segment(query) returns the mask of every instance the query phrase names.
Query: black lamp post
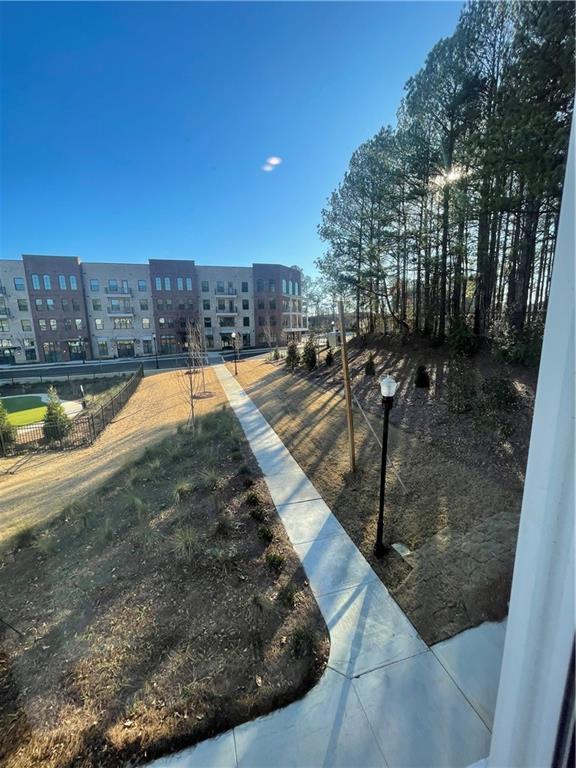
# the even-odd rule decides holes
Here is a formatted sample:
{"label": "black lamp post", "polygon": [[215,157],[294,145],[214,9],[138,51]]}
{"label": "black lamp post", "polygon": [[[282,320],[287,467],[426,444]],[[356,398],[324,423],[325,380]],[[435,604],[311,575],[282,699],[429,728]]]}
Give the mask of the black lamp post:
{"label": "black lamp post", "polygon": [[237,334],[236,332],[232,332],[231,337],[233,342],[235,353],[234,357],[235,371],[235,376],[237,376],[237,367],[238,353]]}
{"label": "black lamp post", "polygon": [[152,337],[154,343],[154,347],[156,364],[156,369],[159,369],[158,351],[157,344],[156,334],[153,334]]}
{"label": "black lamp post", "polygon": [[377,558],[381,558],[384,555],[386,548],[384,544],[384,512],[387,456],[389,414],[393,404],[393,400],[397,385],[396,381],[389,375],[385,375],[379,381],[384,409],[382,444],[381,471],[379,509],[376,538],[374,553]]}

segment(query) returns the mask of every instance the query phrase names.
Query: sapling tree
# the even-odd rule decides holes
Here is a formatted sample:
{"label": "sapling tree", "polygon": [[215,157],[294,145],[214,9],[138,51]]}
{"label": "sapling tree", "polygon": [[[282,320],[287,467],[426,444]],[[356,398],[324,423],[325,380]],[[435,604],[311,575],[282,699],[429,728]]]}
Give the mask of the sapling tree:
{"label": "sapling tree", "polygon": [[189,406],[188,428],[194,431],[196,419],[195,402],[200,392],[206,392],[204,367],[205,354],[203,337],[199,327],[188,318],[186,328],[186,340],[187,348],[186,369],[177,373],[179,387],[183,398]]}
{"label": "sapling tree", "polygon": [[62,441],[66,435],[70,432],[71,426],[71,421],[64,409],[59,399],[57,391],[52,384],[48,389],[48,400],[46,408],[46,412],[43,421],[43,428],[44,436],[47,442]]}
{"label": "sapling tree", "polygon": [[304,345],[302,356],[302,363],[306,370],[310,372],[314,370],[317,366],[317,357],[315,341],[313,336],[310,336]]}
{"label": "sapling tree", "polygon": [[290,369],[292,373],[299,364],[300,360],[300,355],[295,341],[290,341],[287,346],[286,363],[286,367]]}

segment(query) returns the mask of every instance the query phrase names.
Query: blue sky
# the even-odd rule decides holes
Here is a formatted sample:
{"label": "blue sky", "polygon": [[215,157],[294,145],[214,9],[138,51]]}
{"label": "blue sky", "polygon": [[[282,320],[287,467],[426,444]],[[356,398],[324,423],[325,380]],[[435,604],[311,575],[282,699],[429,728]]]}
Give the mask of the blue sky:
{"label": "blue sky", "polygon": [[[386,123],[393,123],[406,79],[418,70],[435,41],[453,31],[463,4],[454,2],[293,3],[3,3],[1,13],[1,82],[0,257],[16,258],[22,253],[77,255],[84,261],[144,261],[149,258],[193,258],[200,264],[248,264],[258,260],[300,265],[309,273],[324,247],[315,232],[325,200],[341,179],[353,150]],[[270,173],[260,169],[271,154],[284,160]]]}

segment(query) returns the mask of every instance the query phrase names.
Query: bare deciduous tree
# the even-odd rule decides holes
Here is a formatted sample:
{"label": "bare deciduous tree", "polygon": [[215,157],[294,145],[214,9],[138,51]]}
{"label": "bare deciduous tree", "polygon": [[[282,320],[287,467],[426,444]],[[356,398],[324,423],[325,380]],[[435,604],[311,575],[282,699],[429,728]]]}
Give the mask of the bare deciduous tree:
{"label": "bare deciduous tree", "polygon": [[190,407],[190,412],[188,420],[188,428],[194,431],[196,415],[195,410],[195,402],[200,392],[206,393],[205,374],[204,369],[205,359],[204,338],[199,326],[188,319],[186,327],[187,364],[185,369],[177,373],[179,386],[183,397]]}

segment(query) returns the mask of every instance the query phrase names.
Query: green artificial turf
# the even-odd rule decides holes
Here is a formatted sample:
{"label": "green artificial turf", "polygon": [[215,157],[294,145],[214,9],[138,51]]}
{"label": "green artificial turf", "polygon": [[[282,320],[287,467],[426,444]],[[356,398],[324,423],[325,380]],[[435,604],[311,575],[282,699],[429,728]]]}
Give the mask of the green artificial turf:
{"label": "green artificial turf", "polygon": [[2,401],[8,412],[9,421],[15,426],[20,426],[27,425],[38,422],[42,420],[46,411],[46,407],[41,398],[37,395],[25,395],[15,397],[3,398]]}

